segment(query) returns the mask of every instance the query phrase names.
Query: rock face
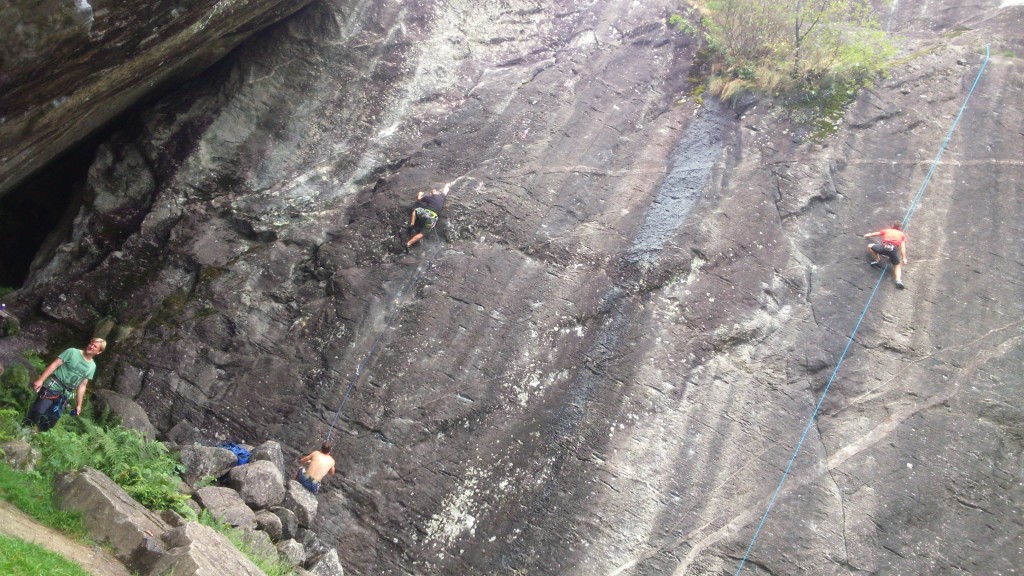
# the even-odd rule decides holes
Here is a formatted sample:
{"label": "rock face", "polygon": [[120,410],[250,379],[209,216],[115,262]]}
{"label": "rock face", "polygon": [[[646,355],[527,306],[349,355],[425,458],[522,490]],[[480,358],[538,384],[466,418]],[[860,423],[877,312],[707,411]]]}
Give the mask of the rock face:
{"label": "rock face", "polygon": [[9,0],[0,7],[0,37],[4,38],[0,58],[0,194],[74,144],[158,88],[177,84],[218,60],[253,33],[303,7],[309,0],[199,0],[186,3],[140,1],[91,3],[87,0]]}
{"label": "rock face", "polygon": [[[885,573],[1011,573],[1024,559],[1017,540],[1024,497],[1021,487],[1024,282],[1021,134],[1021,8],[899,1],[885,17],[906,55],[892,75],[855,101],[835,134],[816,140],[799,118],[764,101],[697,105],[687,82],[697,44],[665,23],[678,4],[667,0],[559,5],[527,1],[384,3],[316,3],[244,47],[189,87],[155,103],[101,145],[85,186],[85,200],[53,257],[42,257],[8,307],[24,316],[22,335],[0,340],[0,347],[42,349],[110,314],[127,334],[100,359],[96,383],[139,401],[159,432],[256,443],[279,438],[289,458],[331,439],[339,468],[320,494],[313,527],[352,573],[706,575],[734,572],[772,500],[747,566],[773,574]],[[868,266],[862,236],[912,213],[904,292]],[[454,181],[440,224],[410,255],[395,254],[416,191]],[[981,66],[986,42],[995,49],[936,170],[931,164]],[[774,492],[803,432],[804,440],[781,491]]]}

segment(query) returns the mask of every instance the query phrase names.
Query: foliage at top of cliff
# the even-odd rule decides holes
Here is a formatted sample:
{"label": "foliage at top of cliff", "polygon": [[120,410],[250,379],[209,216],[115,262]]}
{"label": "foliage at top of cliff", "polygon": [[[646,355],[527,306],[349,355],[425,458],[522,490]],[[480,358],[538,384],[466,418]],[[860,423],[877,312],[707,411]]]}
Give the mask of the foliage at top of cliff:
{"label": "foliage at top of cliff", "polygon": [[703,0],[695,3],[692,11],[671,16],[670,23],[699,39],[709,70],[708,92],[727,100],[747,91],[777,96],[814,98],[868,85],[886,70],[895,53],[895,48],[881,27],[876,13],[869,3],[853,0],[780,0],[773,2],[754,0]]}

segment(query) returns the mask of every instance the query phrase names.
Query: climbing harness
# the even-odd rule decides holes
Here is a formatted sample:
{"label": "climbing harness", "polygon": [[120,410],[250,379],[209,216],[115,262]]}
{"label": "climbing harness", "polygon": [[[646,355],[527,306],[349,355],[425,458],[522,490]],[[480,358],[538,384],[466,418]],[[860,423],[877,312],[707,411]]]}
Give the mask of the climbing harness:
{"label": "climbing harness", "polygon": [[[746,550],[735,573],[738,576],[742,569],[771,510],[779,494],[797,456],[814,422],[822,404],[842,364],[878,289],[885,277],[888,267],[887,263],[883,268],[874,288],[871,292],[862,312],[849,337],[846,345],[808,421],[788,463]],[[947,134],[920,187],[914,197],[902,221],[902,226],[905,231],[911,219],[959,121],[988,63],[991,48],[986,44],[986,55],[978,74]]]}

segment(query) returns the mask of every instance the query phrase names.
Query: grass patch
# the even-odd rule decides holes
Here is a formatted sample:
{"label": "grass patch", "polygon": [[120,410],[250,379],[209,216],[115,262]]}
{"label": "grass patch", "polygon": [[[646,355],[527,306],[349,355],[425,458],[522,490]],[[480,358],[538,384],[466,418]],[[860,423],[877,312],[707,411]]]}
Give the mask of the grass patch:
{"label": "grass patch", "polygon": [[45,525],[82,540],[87,535],[82,523],[81,514],[57,509],[53,503],[51,479],[36,473],[15,470],[0,462],[0,497],[9,502],[28,515]]}
{"label": "grass patch", "polygon": [[29,543],[18,539],[0,535],[0,573],[9,576],[90,576],[90,574],[78,565],[53,552],[47,550],[36,544]]}

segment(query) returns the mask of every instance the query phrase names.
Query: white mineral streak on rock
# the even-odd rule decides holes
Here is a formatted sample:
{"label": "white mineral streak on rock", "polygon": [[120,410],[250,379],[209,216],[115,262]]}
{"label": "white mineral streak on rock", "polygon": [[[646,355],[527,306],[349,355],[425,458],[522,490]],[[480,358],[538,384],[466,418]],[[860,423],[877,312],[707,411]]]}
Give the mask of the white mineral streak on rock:
{"label": "white mineral streak on rock", "polygon": [[433,516],[427,524],[427,542],[439,544],[443,547],[450,546],[459,536],[468,531],[471,536],[475,535],[476,518],[488,508],[483,503],[483,494],[477,489],[482,480],[487,485],[487,471],[471,467],[465,471],[465,478],[460,489],[446,497],[442,507],[442,512]]}

